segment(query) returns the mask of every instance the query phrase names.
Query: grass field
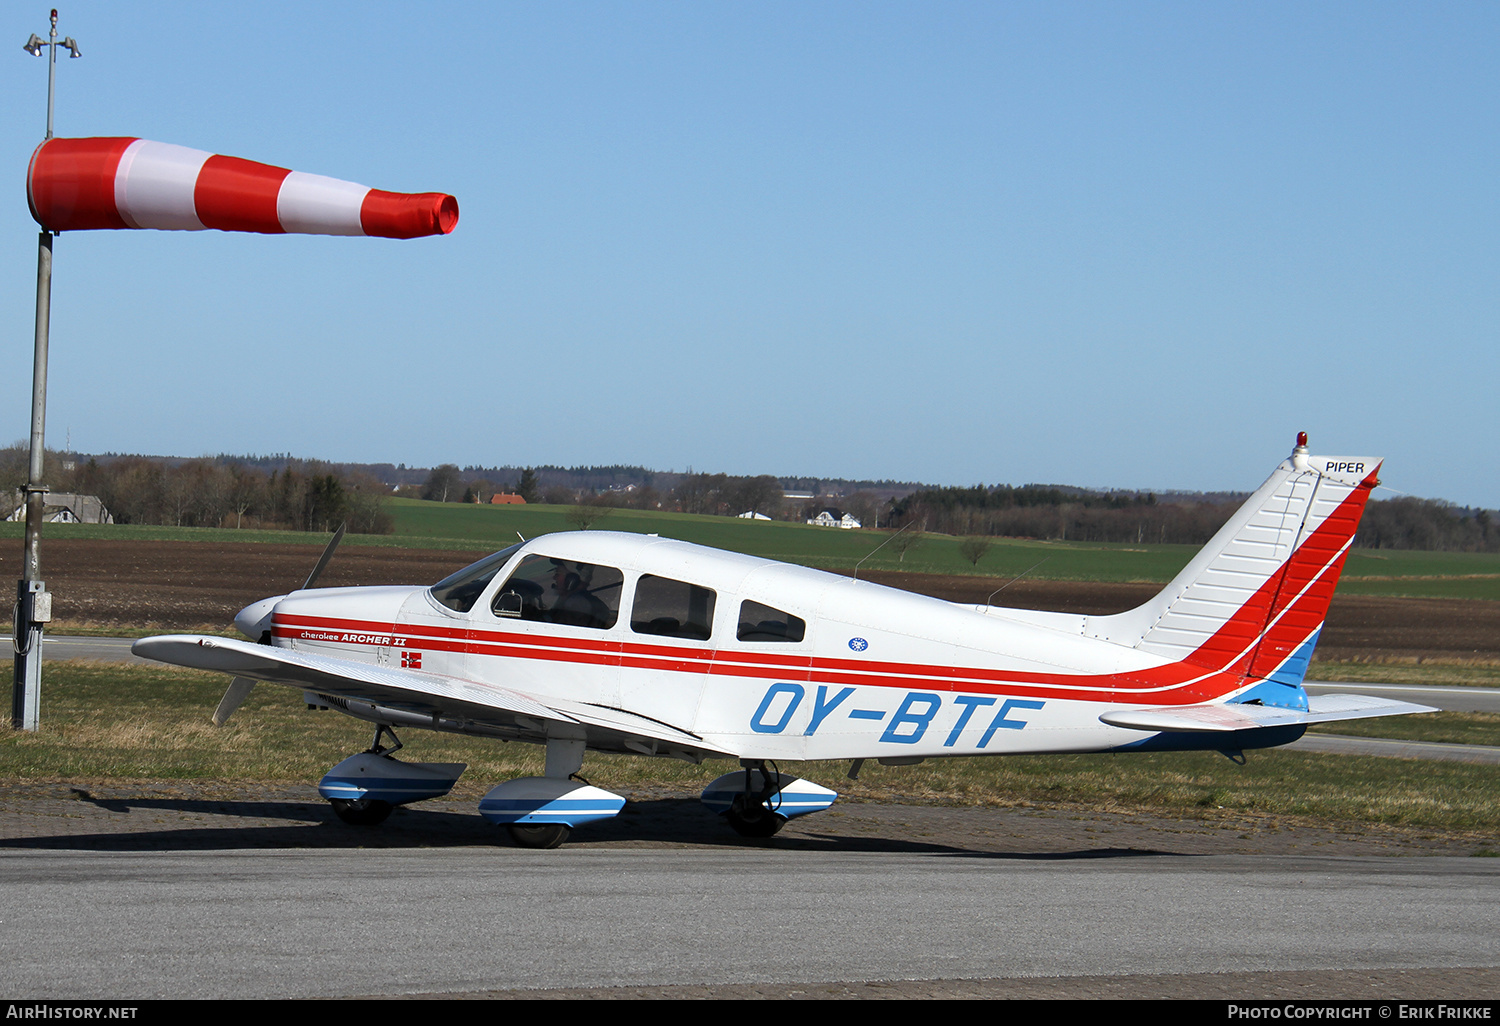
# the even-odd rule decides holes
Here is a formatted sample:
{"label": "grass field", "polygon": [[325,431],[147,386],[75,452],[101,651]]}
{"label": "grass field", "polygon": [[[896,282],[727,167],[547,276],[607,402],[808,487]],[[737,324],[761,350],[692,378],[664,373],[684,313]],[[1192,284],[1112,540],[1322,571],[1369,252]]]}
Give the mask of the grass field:
{"label": "grass field", "polygon": [[[1192,753],[940,759],[912,767],[883,767],[868,762],[857,784],[844,779],[847,763],[799,764],[797,772],[835,787],[849,800],[898,800],[969,805],[1068,806],[1187,815],[1222,809],[1361,823],[1500,833],[1500,767],[1270,751],[1251,752],[1243,767],[1215,754]],[[214,728],[208,718],[226,684],[223,675],[178,669],[62,663],[49,667],[41,731],[31,734],[0,729],[0,773],[11,780],[230,780],[311,783],[344,757],[368,744],[369,727],[333,712],[308,713],[293,689],[262,685],[226,728]],[[465,787],[490,786],[509,777],[541,773],[541,748],[406,730],[405,759],[470,763]],[[672,760],[590,755],[585,772],[595,784],[615,791],[666,785],[694,791],[730,767],[726,762],[694,766]],[[1449,716],[1406,718],[1416,735],[1493,740],[1499,718]]]}
{"label": "grass field", "polygon": [[1438,712],[1416,716],[1403,716],[1331,722],[1315,726],[1312,730],[1317,733],[1449,744],[1467,744],[1500,747],[1500,715],[1483,713]]}
{"label": "grass field", "polygon": [[[1121,582],[1166,582],[1194,555],[1196,545],[1137,545],[997,539],[975,568],[959,554],[959,537],[930,534],[902,560],[890,547],[875,551],[891,532],[869,530],[847,531],[797,524],[618,509],[595,525],[595,529],[650,533],[769,558],[830,569],[863,568],[946,574],[981,574],[1005,580],[1020,574],[1047,580]],[[343,544],[469,550],[501,548],[518,540],[570,529],[564,506],[484,506],[390,498],[388,508],[395,520],[395,533],[387,536],[348,535]],[[1340,587],[1344,594],[1500,600],[1500,554],[1354,550],[1347,560]],[[325,535],[278,531],[244,531],[128,525],[50,525],[44,537],[270,543],[323,545]],[[0,539],[21,539],[23,524],[0,524]]]}
{"label": "grass field", "polygon": [[[887,548],[871,554],[892,532],[863,530],[848,531],[797,524],[619,509],[596,524],[596,529],[650,533],[804,565],[848,569],[861,562],[872,569],[1010,577],[1036,567],[1027,575],[1053,580],[1166,582],[1199,551],[1192,545],[1141,545],[997,539],[975,567],[959,554],[960,537],[930,534],[903,559]],[[1398,551],[1367,551],[1354,549],[1346,562],[1341,585],[1350,593],[1500,599],[1500,554]],[[471,540],[480,547],[502,547],[518,538],[571,529],[566,519],[567,506],[487,507],[393,499],[388,507],[396,519],[396,536],[419,540]]]}
{"label": "grass field", "polygon": [[1419,663],[1381,663],[1362,661],[1319,660],[1315,658],[1308,672],[1307,681],[1345,681],[1378,684],[1399,684],[1438,687],[1453,686],[1475,686],[1500,688],[1500,667],[1491,663],[1430,661]]}
{"label": "grass field", "polygon": [[[672,513],[618,510],[596,524],[594,529],[652,534],[782,561],[845,570],[860,565],[872,569],[938,573],[976,573],[1013,577],[1045,559],[1033,574],[1050,579],[1081,580],[1168,580],[1192,555],[1192,547],[1162,546],[1134,548],[998,539],[976,568],[958,554],[959,538],[929,534],[902,559],[891,547],[875,551],[892,531],[849,531],[798,524]],[[572,529],[566,520],[567,506],[493,507],[463,506],[397,499],[389,507],[396,519],[396,536],[417,540],[463,538],[481,547],[501,547],[525,537]],[[1101,553],[1112,556],[1098,567],[1092,565]]]}

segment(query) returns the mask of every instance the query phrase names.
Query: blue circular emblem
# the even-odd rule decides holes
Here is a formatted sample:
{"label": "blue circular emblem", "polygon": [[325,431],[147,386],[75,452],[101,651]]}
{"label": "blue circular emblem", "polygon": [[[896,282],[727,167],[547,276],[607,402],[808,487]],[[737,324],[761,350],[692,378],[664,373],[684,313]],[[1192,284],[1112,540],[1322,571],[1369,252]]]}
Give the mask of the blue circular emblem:
{"label": "blue circular emblem", "polygon": [[862,652],[868,648],[868,644],[867,640],[861,637],[854,637],[849,640],[848,644],[851,649],[856,652]]}

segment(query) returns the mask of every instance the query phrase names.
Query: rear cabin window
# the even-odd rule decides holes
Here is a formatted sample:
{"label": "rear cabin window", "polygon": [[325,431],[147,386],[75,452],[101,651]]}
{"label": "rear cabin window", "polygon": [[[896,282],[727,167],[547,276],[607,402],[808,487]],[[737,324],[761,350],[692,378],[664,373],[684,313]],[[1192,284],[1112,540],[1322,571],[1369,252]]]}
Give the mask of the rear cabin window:
{"label": "rear cabin window", "polygon": [[716,594],[712,589],[655,575],[643,575],[637,584],[631,618],[631,628],[635,633],[705,641],[710,637]]}
{"label": "rear cabin window", "polygon": [[491,605],[492,612],[498,617],[607,630],[617,622],[623,581],[622,572],[612,567],[540,555],[531,555],[524,558],[498,591]]}
{"label": "rear cabin window", "polygon": [[753,601],[747,600],[742,603],[737,630],[737,639],[741,641],[764,642],[800,642],[804,639],[806,626],[804,620],[778,609]]}

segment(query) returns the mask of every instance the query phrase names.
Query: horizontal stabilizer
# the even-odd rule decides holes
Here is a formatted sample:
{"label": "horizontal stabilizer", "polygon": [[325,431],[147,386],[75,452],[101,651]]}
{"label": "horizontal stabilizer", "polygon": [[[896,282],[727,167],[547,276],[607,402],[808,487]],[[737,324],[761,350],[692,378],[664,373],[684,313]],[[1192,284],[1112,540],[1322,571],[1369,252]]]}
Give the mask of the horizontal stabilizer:
{"label": "horizontal stabilizer", "polygon": [[1225,732],[1362,718],[1432,712],[1439,710],[1417,704],[1359,695],[1324,695],[1310,697],[1307,711],[1260,705],[1240,704],[1213,704],[1128,710],[1105,713],[1099,717],[1102,722],[1115,726],[1147,731],[1200,732]]}

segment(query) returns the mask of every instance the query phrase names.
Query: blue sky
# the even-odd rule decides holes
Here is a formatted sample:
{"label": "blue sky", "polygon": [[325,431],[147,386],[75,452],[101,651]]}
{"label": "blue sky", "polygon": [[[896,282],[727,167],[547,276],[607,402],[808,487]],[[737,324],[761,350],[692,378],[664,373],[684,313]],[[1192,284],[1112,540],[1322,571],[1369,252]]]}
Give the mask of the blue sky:
{"label": "blue sky", "polygon": [[[1500,201],[1497,197],[1500,6],[1451,3],[376,3],[139,4],[91,1],[64,6],[59,27],[85,54],[58,66],[57,134],[141,136],[398,190],[453,192],[462,214],[453,236],[409,241],[161,232],[78,232],[57,239],[48,443],[81,449],[200,455],[226,451],[414,464],[636,464],[674,470],[1210,490],[1254,488],[1305,428],[1319,453],[1388,457],[1383,480],[1399,492],[1500,508],[1493,397],[1500,378]],[[13,318],[0,383],[10,442],[27,434],[36,230],[24,202],[24,167],[45,126],[46,64],[19,49],[31,31],[46,36],[47,7],[8,6],[13,48],[1,59],[13,201],[3,205],[3,299]]]}

